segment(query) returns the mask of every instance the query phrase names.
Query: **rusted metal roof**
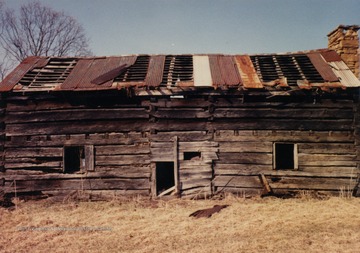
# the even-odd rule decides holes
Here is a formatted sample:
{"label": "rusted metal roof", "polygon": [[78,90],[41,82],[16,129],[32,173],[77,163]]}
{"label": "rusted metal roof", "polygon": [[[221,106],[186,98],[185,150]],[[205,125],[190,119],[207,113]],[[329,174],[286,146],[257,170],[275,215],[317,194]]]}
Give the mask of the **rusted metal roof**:
{"label": "rusted metal roof", "polygon": [[125,56],[123,57],[112,57],[100,58],[84,59],[80,59],[75,67],[68,77],[60,87],[61,90],[89,90],[112,89],[113,79],[107,80],[99,84],[97,79],[101,76],[104,77],[110,73],[114,76],[117,74],[112,73],[116,70],[120,71],[117,75],[121,74],[125,67],[129,67],[135,63],[136,56]]}
{"label": "rusted metal roof", "polygon": [[360,87],[360,82],[335,52],[330,50],[317,50],[319,51],[288,53],[284,54],[250,55],[137,55],[112,57],[72,58],[30,57],[25,60],[11,73],[6,77],[0,85],[0,91],[12,91],[67,90],[94,90],[130,88],[137,89],[148,87],[152,89],[182,87],[190,88],[207,87],[226,89],[254,89],[274,91],[301,89],[321,88],[325,90],[332,88]]}
{"label": "rusted metal roof", "polygon": [[335,82],[339,81],[338,78],[333,71],[328,63],[327,63],[322,55],[318,53],[309,53],[307,55],[319,73],[325,81],[331,82]]}
{"label": "rusted metal roof", "polygon": [[151,87],[156,87],[160,86],[161,82],[162,82],[163,72],[165,61],[165,56],[163,55],[157,55],[155,56],[151,56],[149,62],[148,71],[145,80],[145,85]]}
{"label": "rusted metal roof", "polygon": [[12,90],[14,88],[27,72],[33,69],[34,65],[42,58],[38,57],[28,57],[11,72],[1,83],[0,88],[0,92],[4,92]]}
{"label": "rusted metal roof", "polygon": [[235,57],[238,68],[242,82],[243,86],[246,88],[263,88],[263,86],[258,76],[251,60],[249,56],[248,55],[244,55],[242,56],[237,56]]}

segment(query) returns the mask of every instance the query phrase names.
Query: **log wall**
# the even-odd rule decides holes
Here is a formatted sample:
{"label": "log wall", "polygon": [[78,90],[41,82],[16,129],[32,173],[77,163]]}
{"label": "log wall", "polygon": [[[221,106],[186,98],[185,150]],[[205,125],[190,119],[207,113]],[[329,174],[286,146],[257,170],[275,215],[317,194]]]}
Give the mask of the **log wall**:
{"label": "log wall", "polygon": [[[98,93],[95,99],[91,94],[81,95],[76,103],[65,96],[48,94],[9,94],[4,100],[6,104],[5,120],[4,169],[0,176],[5,179],[3,189],[8,192],[19,192],[45,192],[62,191],[69,192],[77,190],[98,191],[110,190],[120,194],[133,194],[154,195],[154,163],[177,159],[180,195],[188,196],[211,195],[229,191],[241,194],[259,194],[270,189],[275,192],[310,190],[332,192],[348,190],[352,191],[357,186],[359,144],[358,140],[357,105],[351,96],[341,97],[336,101],[332,98],[315,101],[305,101],[293,102],[278,100],[270,103],[264,98],[247,102],[243,97],[231,97],[195,96],[186,98],[152,97],[135,98],[120,102],[121,98],[113,99],[111,104],[92,102],[103,98]],[[63,173],[64,146],[81,146],[90,145],[93,149],[94,169],[76,173]],[[276,142],[297,144],[298,170],[274,170],[274,146]],[[184,152],[199,152],[202,156],[198,159],[184,160]],[[173,138],[178,140],[176,158],[174,154]],[[90,96],[92,103],[87,103]]]}

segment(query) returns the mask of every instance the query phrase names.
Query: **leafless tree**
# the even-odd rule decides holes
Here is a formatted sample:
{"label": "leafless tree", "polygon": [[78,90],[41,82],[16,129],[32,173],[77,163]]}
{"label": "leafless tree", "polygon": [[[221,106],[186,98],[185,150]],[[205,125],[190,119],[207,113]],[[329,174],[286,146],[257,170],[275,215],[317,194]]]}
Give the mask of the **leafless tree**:
{"label": "leafless tree", "polygon": [[11,60],[21,61],[28,56],[82,56],[91,54],[89,49],[87,37],[83,28],[73,17],[67,15],[63,12],[59,12],[41,4],[42,3],[36,1],[21,6],[18,14],[12,9],[6,9],[2,12],[1,19],[1,23],[0,44]]}

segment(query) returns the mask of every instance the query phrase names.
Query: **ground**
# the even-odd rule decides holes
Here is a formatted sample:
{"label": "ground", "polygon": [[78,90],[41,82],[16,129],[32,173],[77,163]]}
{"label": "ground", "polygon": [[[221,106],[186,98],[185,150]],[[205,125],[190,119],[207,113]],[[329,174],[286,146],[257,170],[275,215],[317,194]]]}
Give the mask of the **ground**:
{"label": "ground", "polygon": [[[140,198],[124,199],[116,199],[105,202],[80,202],[72,200],[59,203],[48,200],[20,202],[12,209],[0,208],[0,225],[2,229],[0,239],[0,252],[187,252],[336,252],[360,252],[360,198],[334,197],[322,199],[314,198],[304,194],[301,198],[281,199],[273,197],[247,199],[239,197],[229,196],[221,200],[166,200],[152,201]],[[214,205],[230,205],[209,218],[197,218],[188,216],[196,210],[212,207]]]}

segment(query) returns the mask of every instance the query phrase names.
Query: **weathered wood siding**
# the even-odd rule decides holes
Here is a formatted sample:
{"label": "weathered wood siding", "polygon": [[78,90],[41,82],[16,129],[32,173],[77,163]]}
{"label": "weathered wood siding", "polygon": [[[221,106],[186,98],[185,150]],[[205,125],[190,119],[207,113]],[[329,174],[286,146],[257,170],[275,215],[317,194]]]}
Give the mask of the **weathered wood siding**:
{"label": "weathered wood siding", "polygon": [[[241,97],[213,97],[161,98],[139,97],[122,102],[120,97],[107,104],[88,103],[87,99],[104,101],[100,93],[97,98],[87,94],[77,100],[49,94],[35,95],[9,95],[6,99],[5,128],[5,172],[1,175],[5,180],[5,189],[11,193],[16,182],[17,191],[90,190],[110,190],[134,194],[150,194],[154,183],[152,175],[154,162],[175,161],[172,138],[176,136],[178,140],[178,168],[181,196],[207,195],[230,191],[240,193],[261,193],[266,182],[274,191],[313,190],[327,191],[352,190],[357,183],[359,143],[358,138],[358,122],[355,116],[357,105],[350,96],[313,102],[309,101],[290,102],[280,99],[269,103],[265,98],[248,100]],[[94,145],[94,170],[83,173],[63,174],[63,145]],[[298,170],[273,170],[273,146],[275,142],[297,143],[298,153]],[[201,152],[201,158],[197,160],[184,160],[183,152]]]}

